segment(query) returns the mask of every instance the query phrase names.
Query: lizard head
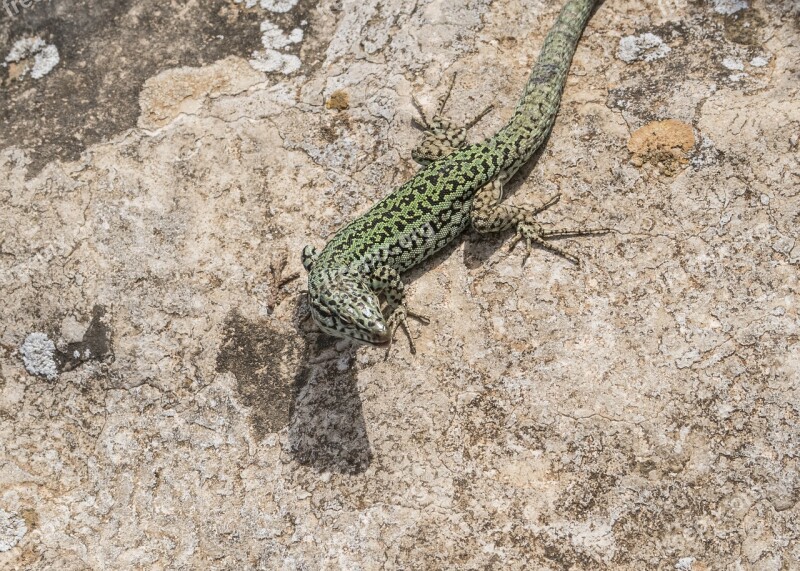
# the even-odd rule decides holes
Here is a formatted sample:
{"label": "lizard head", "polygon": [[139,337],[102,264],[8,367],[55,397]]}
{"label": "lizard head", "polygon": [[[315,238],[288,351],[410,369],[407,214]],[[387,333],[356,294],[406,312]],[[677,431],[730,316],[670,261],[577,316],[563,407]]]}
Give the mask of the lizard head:
{"label": "lizard head", "polygon": [[341,269],[330,271],[321,270],[309,272],[309,303],[313,320],[326,333],[338,337],[351,339],[374,345],[380,345],[390,342],[391,334],[381,311],[379,299],[360,275]]}

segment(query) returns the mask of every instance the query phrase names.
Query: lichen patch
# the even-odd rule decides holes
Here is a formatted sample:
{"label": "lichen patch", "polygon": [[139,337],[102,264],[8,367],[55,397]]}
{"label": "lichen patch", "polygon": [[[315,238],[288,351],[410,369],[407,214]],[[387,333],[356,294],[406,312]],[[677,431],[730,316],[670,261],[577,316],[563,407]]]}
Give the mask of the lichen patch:
{"label": "lichen patch", "polygon": [[234,0],[238,4],[244,4],[246,8],[251,8],[259,4],[262,9],[276,13],[285,13],[292,9],[298,2],[298,0]]}
{"label": "lichen patch", "polygon": [[13,513],[9,513],[0,508],[0,552],[4,552],[13,548],[25,535],[28,531],[24,519]]}
{"label": "lichen patch", "polygon": [[11,66],[9,79],[21,79],[29,73],[31,78],[40,79],[52,71],[60,60],[59,52],[55,45],[48,44],[39,37],[27,37],[16,41],[5,58],[5,62]]}
{"label": "lichen patch", "polygon": [[348,93],[342,90],[337,90],[332,93],[330,97],[326,100],[325,107],[328,109],[341,110],[345,110],[349,108],[349,97]]}
{"label": "lichen patch", "polygon": [[304,34],[302,28],[295,28],[287,34],[269,20],[264,20],[261,25],[263,50],[253,52],[249,63],[254,69],[267,73],[278,72],[288,75],[298,70],[302,64],[298,56],[281,52],[294,44],[298,44],[302,41]]}
{"label": "lichen patch", "polygon": [[725,15],[731,15],[748,8],[748,4],[746,0],[712,0],[712,5],[715,12]]}
{"label": "lichen patch", "polygon": [[694,132],[691,125],[672,119],[667,120],[651,122],[635,131],[631,136],[628,143],[628,149],[632,154],[631,163],[640,167],[647,163],[654,164],[664,175],[673,176],[685,167],[689,159],[689,153],[695,146]]}
{"label": "lichen patch", "polygon": [[30,374],[43,377],[49,380],[54,380],[58,374],[58,370],[57,363],[55,359],[55,343],[49,338],[47,334],[40,332],[35,332],[28,335],[20,348],[20,352],[26,369]]}
{"label": "lichen patch", "polygon": [[633,63],[637,61],[649,62],[664,58],[668,55],[671,49],[659,36],[648,32],[637,36],[627,36],[620,39],[619,45],[617,53],[617,57],[627,63]]}

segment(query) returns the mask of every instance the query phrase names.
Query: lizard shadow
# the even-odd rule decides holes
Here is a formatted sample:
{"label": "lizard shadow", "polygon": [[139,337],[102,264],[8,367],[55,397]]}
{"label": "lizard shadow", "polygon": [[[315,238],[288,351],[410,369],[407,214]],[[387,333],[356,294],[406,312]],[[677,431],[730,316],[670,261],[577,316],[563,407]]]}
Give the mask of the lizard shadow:
{"label": "lizard shadow", "polygon": [[235,387],[239,399],[249,410],[249,419],[255,436],[259,439],[288,427],[288,441],[284,448],[299,463],[320,472],[330,471],[351,474],[363,472],[369,466],[372,455],[353,368],[340,366],[353,360],[353,354],[332,352],[335,339],[312,332],[311,328],[301,327],[299,316],[303,303],[294,306],[292,323],[298,335],[289,334],[286,327],[275,320],[250,319],[233,310],[226,319],[223,331],[223,340],[216,357],[216,370],[220,373],[231,373],[236,381]]}
{"label": "lizard shadow", "polygon": [[363,408],[357,385],[356,369],[350,365],[354,361],[356,348],[351,346],[343,352],[336,352],[334,348],[337,340],[328,336],[313,332],[313,328],[303,328],[297,315],[301,312],[302,303],[298,303],[295,309],[296,316],[294,320],[298,333],[304,341],[299,367],[294,376],[289,409],[288,436],[288,451],[299,464],[308,466],[318,472],[332,472],[355,475],[364,472],[370,465],[373,455],[363,414]]}

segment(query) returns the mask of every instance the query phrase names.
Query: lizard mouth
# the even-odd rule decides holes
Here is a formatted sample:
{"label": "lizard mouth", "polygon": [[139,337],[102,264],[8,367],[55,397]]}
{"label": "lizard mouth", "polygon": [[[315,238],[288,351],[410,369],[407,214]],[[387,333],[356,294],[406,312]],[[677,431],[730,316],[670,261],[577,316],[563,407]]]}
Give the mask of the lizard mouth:
{"label": "lizard mouth", "polygon": [[378,334],[373,335],[371,339],[362,339],[363,342],[370,345],[380,347],[384,347],[388,346],[391,342],[391,335],[389,331],[385,330]]}

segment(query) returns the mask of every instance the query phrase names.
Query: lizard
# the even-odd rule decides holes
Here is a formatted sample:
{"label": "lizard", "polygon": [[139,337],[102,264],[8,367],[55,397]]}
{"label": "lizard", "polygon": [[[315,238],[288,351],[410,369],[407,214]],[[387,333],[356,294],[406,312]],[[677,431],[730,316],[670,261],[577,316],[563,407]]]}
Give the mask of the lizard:
{"label": "lizard", "polygon": [[511,249],[524,240],[523,266],[534,244],[579,265],[579,259],[548,241],[552,239],[609,233],[608,228],[546,230],[536,220],[536,215],[559,202],[559,193],[535,208],[502,204],[503,188],[512,176],[532,157],[549,135],[555,121],[571,61],[579,39],[598,0],[567,0],[546,38],[512,117],[496,134],[477,144],[466,144],[466,131],[492,109],[491,105],[462,128],[441,116],[455,81],[455,74],[435,116],[429,120],[414,96],[411,100],[421,117],[421,123],[414,123],[425,131],[423,141],[411,154],[423,166],[416,175],[375,204],[371,209],[336,232],[320,252],[309,244],[302,250],[302,263],[308,274],[308,298],[311,318],[324,333],[367,344],[387,346],[387,354],[399,326],[405,331],[412,355],[416,349],[406,320],[410,317],[428,325],[429,318],[408,308],[401,274],[433,255],[464,232],[469,225],[482,234],[516,229]]}

